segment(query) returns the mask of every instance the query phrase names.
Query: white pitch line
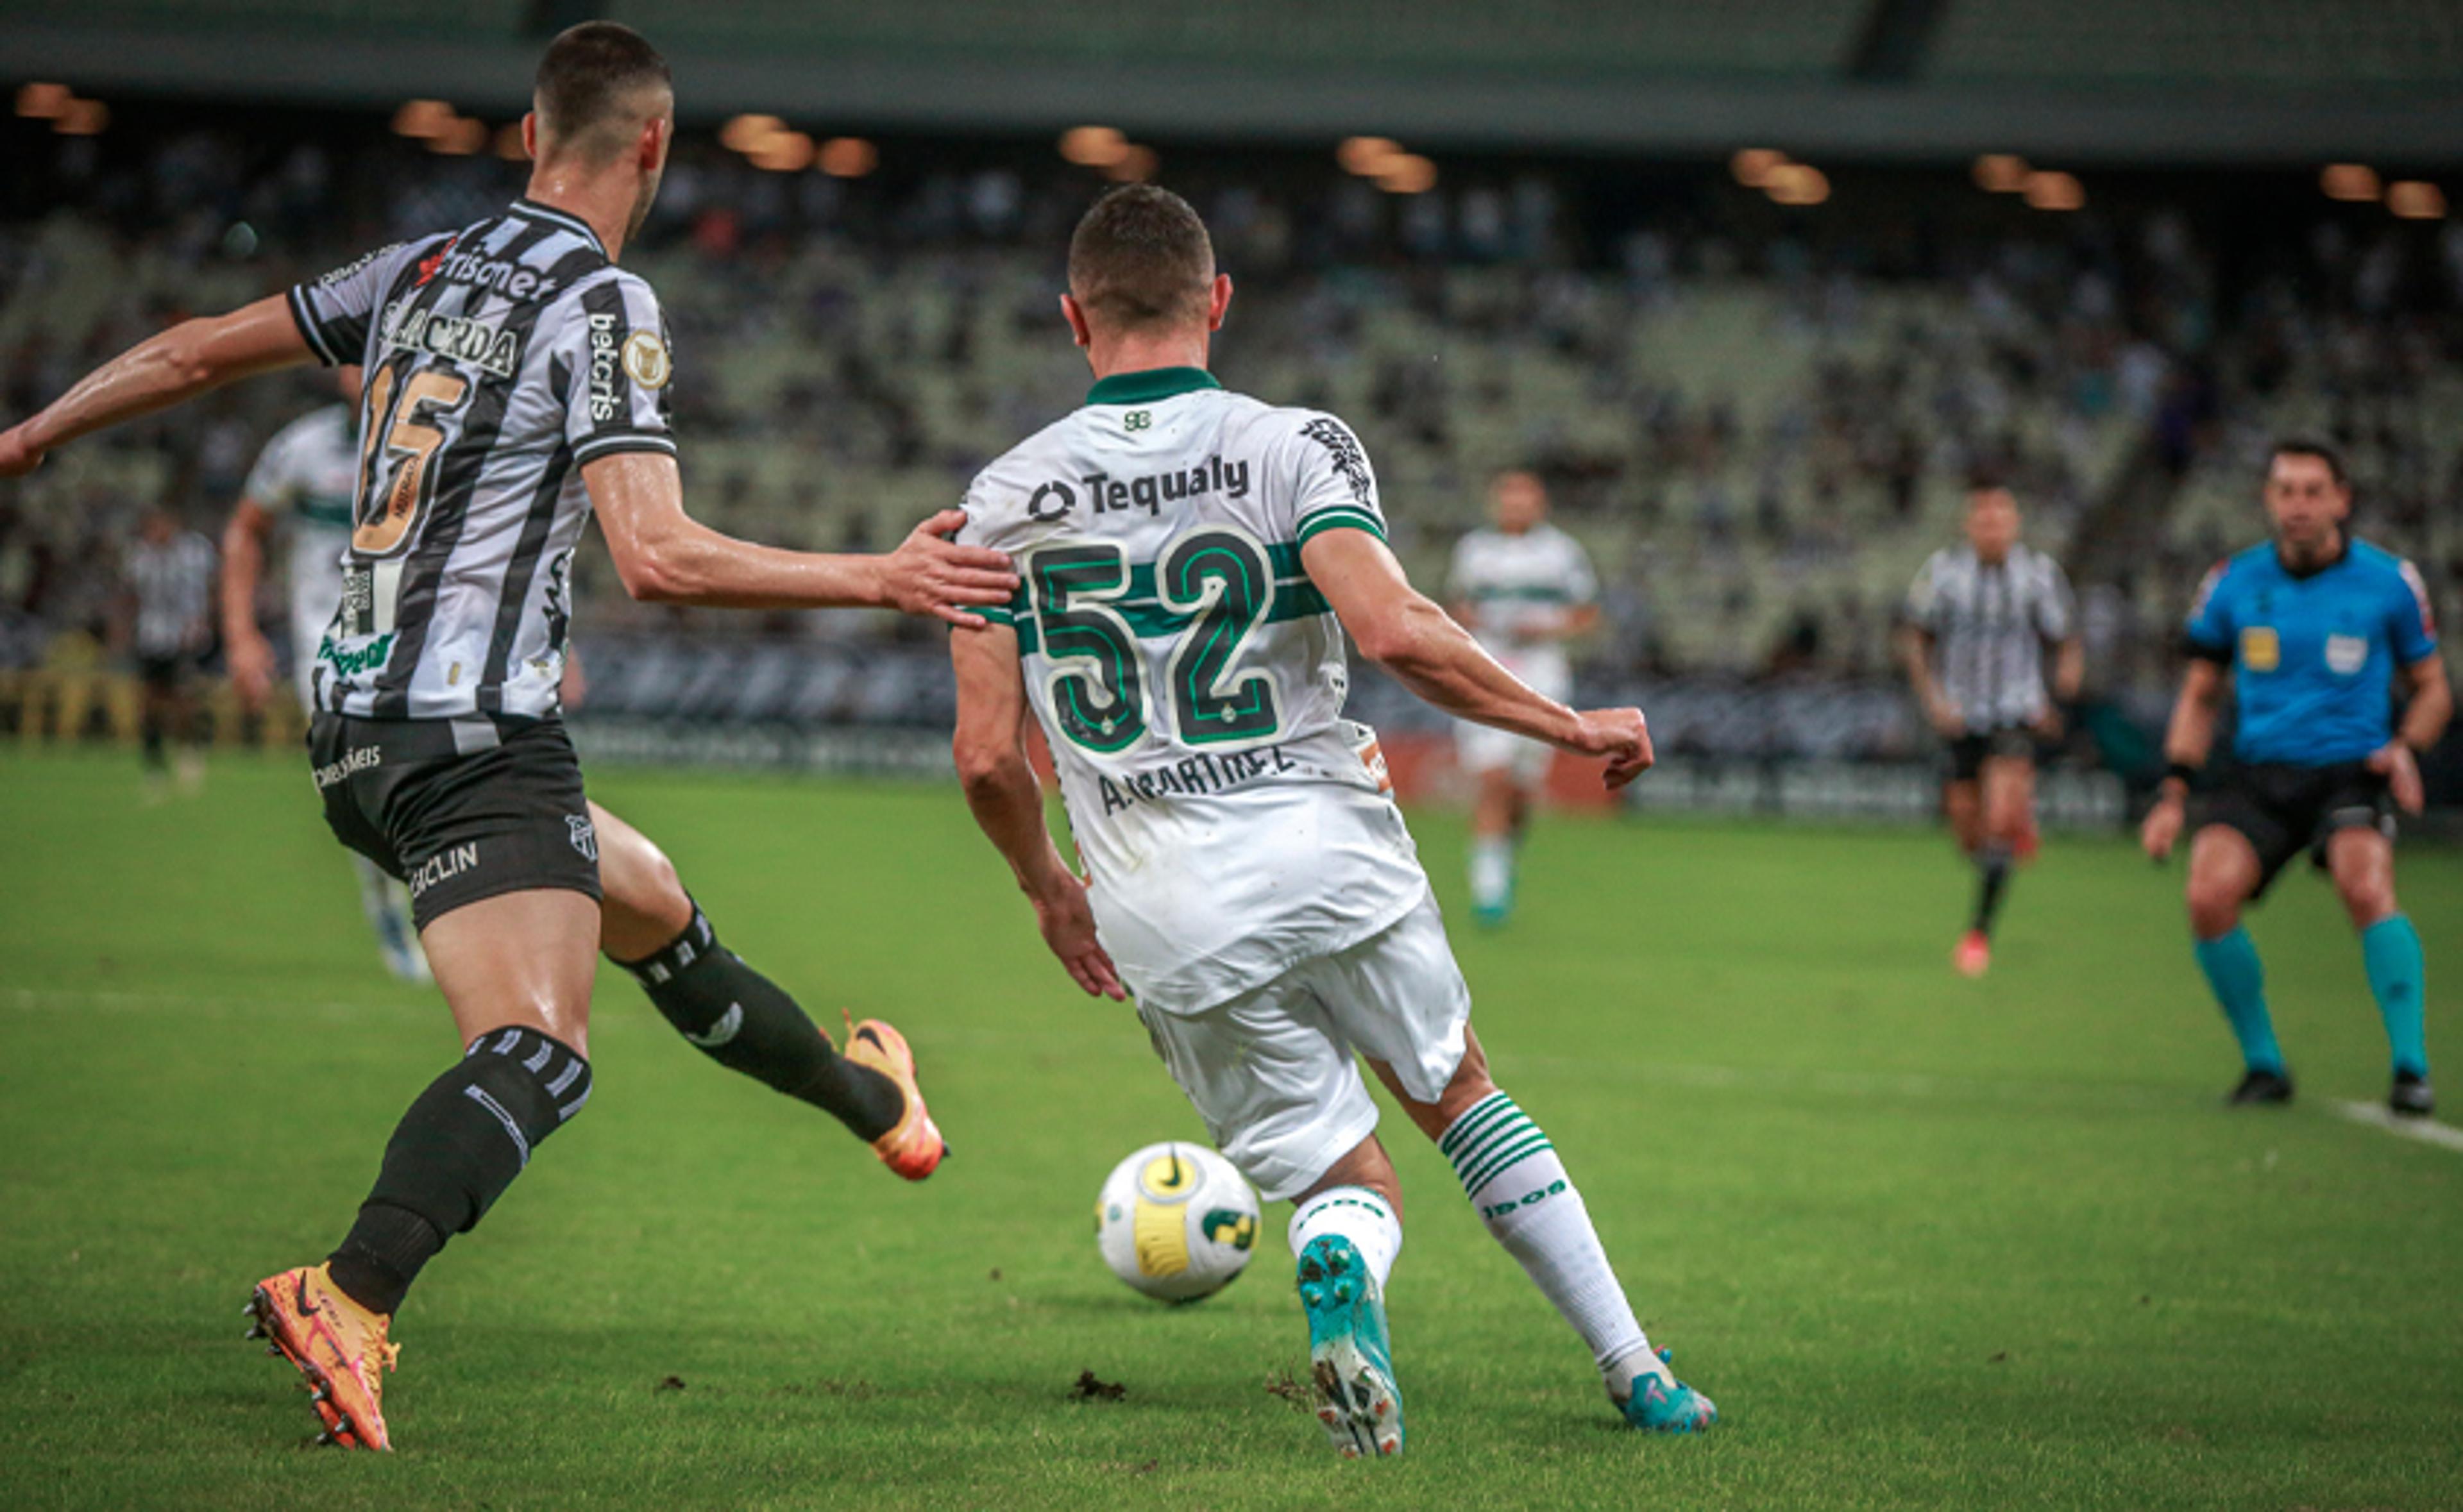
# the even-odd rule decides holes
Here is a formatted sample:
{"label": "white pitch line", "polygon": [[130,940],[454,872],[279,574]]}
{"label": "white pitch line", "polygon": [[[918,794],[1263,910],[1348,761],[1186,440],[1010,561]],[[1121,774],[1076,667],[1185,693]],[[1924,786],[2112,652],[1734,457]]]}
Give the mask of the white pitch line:
{"label": "white pitch line", "polygon": [[2463,1129],[2423,1118],[2406,1118],[2378,1104],[2354,1101],[2341,1101],[2327,1104],[2338,1114],[2353,1122],[2377,1128],[2390,1134],[2463,1153]]}

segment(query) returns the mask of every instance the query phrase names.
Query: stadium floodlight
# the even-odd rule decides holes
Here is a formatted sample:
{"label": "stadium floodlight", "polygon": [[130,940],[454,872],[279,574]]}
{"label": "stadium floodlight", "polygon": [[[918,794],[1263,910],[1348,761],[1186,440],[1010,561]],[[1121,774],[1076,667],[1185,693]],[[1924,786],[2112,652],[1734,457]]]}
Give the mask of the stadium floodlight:
{"label": "stadium floodlight", "polygon": [[1825,174],[1808,164],[1788,162],[1774,167],[1765,181],[1765,191],[1775,204],[1792,206],[1819,205],[1830,197],[1830,185]]}
{"label": "stadium floodlight", "polygon": [[431,140],[449,130],[458,118],[454,108],[447,102],[435,99],[414,98],[403,102],[394,115],[391,128],[397,135],[416,140]]}
{"label": "stadium floodlight", "polygon": [[1139,144],[1129,144],[1122,158],[1101,169],[1106,178],[1118,183],[1144,183],[1153,178],[1159,167],[1159,157],[1152,148]]}
{"label": "stadium floodlight", "polygon": [[1386,172],[1406,155],[1398,142],[1389,138],[1373,136],[1354,136],[1343,140],[1337,149],[1338,162],[1346,171],[1358,176],[1375,178]]}
{"label": "stadium floodlight", "polygon": [[426,139],[430,152],[450,156],[472,156],[490,144],[491,134],[485,122],[473,118],[455,116],[440,130]]}
{"label": "stadium floodlight", "polygon": [[2400,218],[2413,220],[2442,220],[2447,214],[2447,202],[2442,190],[2437,184],[2425,181],[2399,181],[2387,186],[2385,201],[2389,212]]}
{"label": "stadium floodlight", "polygon": [[816,145],[812,136],[799,131],[782,130],[773,134],[746,154],[748,162],[756,168],[775,172],[801,172],[812,165],[817,156]]}
{"label": "stadium floodlight", "polygon": [[2033,208],[2050,211],[2072,211],[2082,208],[2086,202],[2082,183],[2072,174],[2057,171],[2036,171],[2028,175],[2024,189],[2025,202]]}
{"label": "stadium floodlight", "polygon": [[2031,174],[2030,166],[2022,157],[2004,152],[1980,155],[1973,165],[1973,179],[1979,188],[1995,193],[2024,193]]}
{"label": "stadium floodlight", "polygon": [[837,178],[860,178],[870,174],[879,164],[879,151],[872,142],[861,138],[839,137],[824,142],[817,152],[817,165],[820,171]]}
{"label": "stadium floodlight", "polygon": [[2346,203],[2375,203],[2381,196],[2380,177],[2371,167],[2357,163],[2332,163],[2321,169],[2321,188],[2328,198]]}
{"label": "stadium floodlight", "polygon": [[1773,172],[1790,163],[1787,154],[1769,148],[1746,148],[1738,151],[1731,158],[1730,168],[1736,183],[1748,188],[1764,189],[1768,187]]}
{"label": "stadium floodlight", "polygon": [[22,86],[15,97],[15,114],[20,118],[37,119],[57,119],[68,108],[75,97],[67,85],[54,82],[31,82]]}
{"label": "stadium floodlight", "polygon": [[1425,192],[1434,186],[1438,177],[1436,165],[1428,157],[1412,154],[1404,154],[1393,159],[1374,177],[1378,186],[1388,193],[1413,195]]}
{"label": "stadium floodlight", "polygon": [[1120,130],[1111,126],[1083,125],[1067,130],[1059,140],[1058,149],[1064,160],[1078,165],[1101,169],[1115,166],[1128,158],[1134,148]]}
{"label": "stadium floodlight", "polygon": [[721,131],[720,140],[728,149],[748,156],[756,151],[769,140],[786,130],[784,122],[777,116],[763,114],[740,114],[728,121]]}
{"label": "stadium floodlight", "polygon": [[91,136],[100,134],[107,126],[111,118],[108,108],[99,100],[81,97],[72,97],[52,123],[55,132],[72,136]]}

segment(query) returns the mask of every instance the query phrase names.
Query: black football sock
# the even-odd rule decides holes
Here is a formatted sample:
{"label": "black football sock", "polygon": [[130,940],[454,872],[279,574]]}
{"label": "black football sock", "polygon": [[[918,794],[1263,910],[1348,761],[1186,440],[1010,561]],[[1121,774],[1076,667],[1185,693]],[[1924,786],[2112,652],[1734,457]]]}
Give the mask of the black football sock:
{"label": "black football sock", "polygon": [[142,765],[150,771],[161,771],[167,767],[165,748],[165,732],[163,722],[157,714],[149,709],[141,716],[141,747]]}
{"label": "black football sock", "polygon": [[833,1114],[867,1143],[893,1129],[905,1112],[904,1093],[887,1076],[844,1059],[791,996],[716,941],[710,923],[696,906],[692,920],[676,940],[645,960],[621,963],[635,975],[657,1008],[684,1037],[718,1063]]}
{"label": "black football sock", "polygon": [[2013,864],[2012,853],[2008,846],[1992,841],[1983,846],[1976,855],[1979,882],[1977,900],[1971,927],[1977,932],[1990,936],[2011,874]]}
{"label": "black football sock", "polygon": [[360,1304],[385,1314],[395,1312],[423,1265],[441,1249],[450,1235],[470,1230],[526,1166],[534,1149],[586,1103],[593,1084],[587,1061],[561,1043],[530,1028],[512,1027],[490,1031],[472,1042],[461,1062],[427,1087],[406,1112],[387,1145],[379,1176],[350,1232],[329,1259],[335,1285]]}

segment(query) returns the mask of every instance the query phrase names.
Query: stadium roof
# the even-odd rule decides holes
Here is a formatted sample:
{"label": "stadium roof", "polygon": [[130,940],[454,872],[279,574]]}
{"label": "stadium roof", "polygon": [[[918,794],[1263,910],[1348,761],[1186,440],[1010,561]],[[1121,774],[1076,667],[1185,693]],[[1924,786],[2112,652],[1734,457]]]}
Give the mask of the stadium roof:
{"label": "stadium roof", "polygon": [[[1104,0],[625,0],[613,13],[647,32],[675,60],[687,114],[704,119],[752,108],[844,127],[1039,131],[1097,119],[1154,137],[1303,140],[1370,130],[1427,143],[1719,154],[1748,142],[1845,156],[1921,159],[2005,149],[2109,162],[2314,162],[2329,156],[2388,156],[2430,166],[2463,157],[2463,7],[2447,0],[1525,0],[1510,8],[1475,0],[1265,0],[1121,7]],[[0,78],[59,77],[80,89],[378,105],[425,95],[501,115],[520,108],[539,36],[591,11],[569,0],[427,0],[414,8],[308,0],[0,0]]]}

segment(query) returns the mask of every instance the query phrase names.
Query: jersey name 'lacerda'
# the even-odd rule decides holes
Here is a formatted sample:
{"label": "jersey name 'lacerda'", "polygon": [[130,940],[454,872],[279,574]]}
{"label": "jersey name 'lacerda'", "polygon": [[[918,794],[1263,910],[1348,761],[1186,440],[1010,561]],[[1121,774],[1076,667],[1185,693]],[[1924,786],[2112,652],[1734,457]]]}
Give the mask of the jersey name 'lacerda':
{"label": "jersey name 'lacerda'", "polygon": [[568,565],[590,508],[580,468],[623,450],[674,454],[665,390],[673,368],[663,317],[646,283],[610,264],[594,230],[568,213],[525,200],[470,226],[392,247],[290,292],[291,309],[312,349],[326,363],[362,363],[361,463],[339,613],[319,648],[318,701],[331,712],[387,719],[439,719],[479,714],[538,717],[556,713],[569,616]]}
{"label": "jersey name 'lacerda'", "polygon": [[1195,1012],[1379,932],[1419,903],[1428,890],[1404,820],[1360,755],[1361,729],[1340,718],[1348,681],[1341,627],[1301,568],[1300,547],[1325,529],[1384,529],[1372,469],[1352,432],[1333,417],[1229,394],[1193,368],[1118,376],[1097,385],[1085,406],[1014,448],[977,477],[967,493],[968,539],[1013,554],[1026,581],[1010,608],[992,616],[1016,628],[1029,698],[1052,748],[1103,942],[1144,1005],[1167,1012]]}

